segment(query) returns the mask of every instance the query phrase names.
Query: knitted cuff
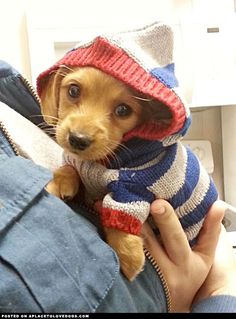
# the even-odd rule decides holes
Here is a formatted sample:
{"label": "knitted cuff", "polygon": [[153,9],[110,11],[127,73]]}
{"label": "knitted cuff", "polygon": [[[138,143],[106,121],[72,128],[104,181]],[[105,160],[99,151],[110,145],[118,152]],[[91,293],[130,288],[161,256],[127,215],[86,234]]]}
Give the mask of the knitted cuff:
{"label": "knitted cuff", "polygon": [[100,215],[101,223],[104,227],[111,228],[115,228],[128,233],[135,235],[139,235],[141,228],[142,224],[139,220],[134,217],[123,212],[118,210],[113,210],[109,208],[103,208],[105,207],[101,208]]}

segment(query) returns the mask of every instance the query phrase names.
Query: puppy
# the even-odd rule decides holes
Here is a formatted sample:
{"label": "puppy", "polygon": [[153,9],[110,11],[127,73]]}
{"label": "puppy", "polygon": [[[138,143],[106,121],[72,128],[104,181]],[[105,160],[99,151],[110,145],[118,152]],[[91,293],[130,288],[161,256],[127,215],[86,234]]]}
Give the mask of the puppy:
{"label": "puppy", "polygon": [[[81,67],[69,68],[61,67],[56,73],[52,75],[41,97],[41,104],[42,112],[46,121],[55,126],[57,141],[67,153],[73,154],[81,161],[93,161],[101,163],[109,162],[109,158],[116,157],[116,149],[121,146],[124,135],[155,115],[163,125],[167,125],[171,116],[168,111],[155,103],[155,113],[151,102],[148,106],[143,106],[150,101],[130,89],[121,82],[99,70],[91,67]],[[144,263],[144,257],[142,241],[140,237],[112,228],[104,227],[106,239],[109,244],[116,252],[119,258],[121,270],[130,281],[142,270]],[[72,165],[64,165],[54,173],[54,178],[47,186],[47,191],[63,199],[71,199],[78,193],[81,181],[77,171]],[[92,200],[102,200],[103,194]],[[118,166],[120,160],[117,158]]]}
{"label": "puppy", "polygon": [[151,203],[157,198],[165,199],[172,205],[185,232],[190,245],[194,244],[209,208],[217,198],[218,194],[213,182],[194,154],[180,142],[191,122],[190,110],[181,97],[181,91],[174,71],[175,67],[173,59],[173,33],[170,27],[162,22],[156,22],[138,29],[92,37],[82,41],[57,62],[37,77],[37,90],[42,102],[42,111],[45,121],[55,126],[57,142],[65,149],[64,155],[65,165],[55,172],[53,181],[47,187],[48,191],[64,199],[72,198],[81,189],[85,189],[84,200],[92,205],[96,204],[107,241],[116,252],[119,258],[121,269],[127,278],[132,281],[142,269],[144,264],[142,241],[139,236],[143,224],[148,218]]}

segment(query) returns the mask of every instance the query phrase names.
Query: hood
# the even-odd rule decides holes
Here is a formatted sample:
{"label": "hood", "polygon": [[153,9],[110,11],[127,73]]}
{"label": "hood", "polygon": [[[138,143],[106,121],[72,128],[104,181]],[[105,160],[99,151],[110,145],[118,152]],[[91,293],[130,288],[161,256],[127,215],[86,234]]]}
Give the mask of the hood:
{"label": "hood", "polygon": [[61,66],[75,67],[92,66],[110,75],[137,91],[153,100],[161,102],[168,110],[171,114],[171,119],[167,125],[163,125],[156,121],[149,121],[127,133],[124,137],[124,141],[134,138],[139,138],[147,140],[157,140],[162,142],[166,145],[172,144],[183,136],[186,132],[191,121],[189,111],[179,94],[177,94],[178,84],[174,71],[173,52],[173,32],[169,26],[161,22],[155,22],[155,23],[133,31],[123,32],[113,35],[104,35],[95,37],[78,45],[52,66],[40,74],[37,79],[37,92],[40,97],[51,74]]}

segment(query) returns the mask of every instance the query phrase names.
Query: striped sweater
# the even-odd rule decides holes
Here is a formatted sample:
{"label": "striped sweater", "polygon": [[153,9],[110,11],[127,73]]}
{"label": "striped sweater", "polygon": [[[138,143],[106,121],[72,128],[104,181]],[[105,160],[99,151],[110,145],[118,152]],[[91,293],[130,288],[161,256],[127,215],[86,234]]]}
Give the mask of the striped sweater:
{"label": "striped sweater", "polygon": [[117,228],[123,231],[134,234],[139,234],[142,225],[148,217],[150,210],[150,203],[156,198],[160,198],[168,200],[175,210],[190,243],[193,244],[198,234],[203,222],[208,209],[217,198],[217,192],[211,179],[201,164],[193,153],[180,142],[164,147],[158,142],[149,142],[138,139],[133,139],[128,142],[129,149],[133,150],[132,155],[127,156],[127,154],[121,151],[119,155],[119,162],[123,160],[123,167],[119,169],[115,168],[116,162],[110,163],[113,167],[108,168],[98,163],[90,161],[81,161],[72,154],[65,154],[65,161],[76,168],[90,197],[93,201],[102,200],[102,207],[100,213],[101,221],[103,226]]}

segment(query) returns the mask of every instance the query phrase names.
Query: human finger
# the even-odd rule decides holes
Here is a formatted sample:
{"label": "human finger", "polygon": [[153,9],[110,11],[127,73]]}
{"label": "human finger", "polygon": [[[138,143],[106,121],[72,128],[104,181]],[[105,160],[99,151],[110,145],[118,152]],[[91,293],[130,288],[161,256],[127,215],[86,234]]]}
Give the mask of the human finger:
{"label": "human finger", "polygon": [[216,248],[221,230],[221,223],[224,216],[224,213],[226,209],[226,206],[224,202],[220,201],[216,201],[211,207],[209,210],[204,222],[203,226],[199,234],[199,235],[197,243],[194,248],[194,251],[198,252],[210,258],[213,258],[215,253]]}
{"label": "human finger", "polygon": [[170,263],[170,259],[162,245],[158,240],[156,235],[153,231],[148,222],[145,222],[142,227],[141,234],[143,241],[144,248],[148,250],[156,261],[158,261],[159,266],[165,265],[165,267]]}
{"label": "human finger", "polygon": [[151,214],[155,223],[158,228],[160,232],[163,244],[168,255],[171,260],[176,264],[181,264],[186,261],[191,251],[187,238],[181,225],[171,205],[167,201],[158,199],[154,201],[151,205]]}

